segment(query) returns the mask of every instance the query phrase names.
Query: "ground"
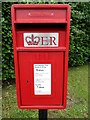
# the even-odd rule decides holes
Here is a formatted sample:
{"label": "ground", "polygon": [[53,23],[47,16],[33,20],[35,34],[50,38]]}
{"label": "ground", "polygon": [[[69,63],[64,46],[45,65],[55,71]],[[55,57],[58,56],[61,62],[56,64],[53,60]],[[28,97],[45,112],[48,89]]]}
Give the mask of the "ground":
{"label": "ground", "polygon": [[[86,65],[82,66],[69,68],[68,73],[68,83],[67,100],[67,108],[64,110],[48,110],[48,118],[87,118],[88,116],[88,65]],[[8,84],[10,85],[6,85],[3,87],[2,96],[3,96],[2,103],[2,117],[5,118],[38,118],[38,110],[22,110],[18,109],[17,105],[16,94],[16,85],[14,84]]]}

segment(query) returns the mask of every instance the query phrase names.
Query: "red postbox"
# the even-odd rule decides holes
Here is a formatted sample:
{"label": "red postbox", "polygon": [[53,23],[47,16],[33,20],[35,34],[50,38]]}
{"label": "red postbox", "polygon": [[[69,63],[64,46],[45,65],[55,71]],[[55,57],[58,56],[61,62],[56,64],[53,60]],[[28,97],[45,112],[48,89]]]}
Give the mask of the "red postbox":
{"label": "red postbox", "polygon": [[67,4],[47,4],[49,5],[41,4],[30,4],[32,5],[26,4],[14,4],[11,8],[12,25],[13,41],[14,54],[15,70],[16,79],[17,97],[18,107],[22,109],[61,109],[66,107],[67,85],[67,81],[68,61],[69,43],[70,21],[70,6]]}

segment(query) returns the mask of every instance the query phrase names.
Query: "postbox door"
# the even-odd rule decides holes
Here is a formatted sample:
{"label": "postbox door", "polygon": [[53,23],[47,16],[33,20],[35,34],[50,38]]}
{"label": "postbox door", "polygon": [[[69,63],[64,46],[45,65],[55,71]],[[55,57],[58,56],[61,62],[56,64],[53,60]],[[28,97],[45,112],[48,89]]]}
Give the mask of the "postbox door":
{"label": "postbox door", "polygon": [[[34,52],[35,51],[31,52],[18,52],[19,71],[20,77],[20,84],[21,104],[26,106],[35,105],[62,105],[63,103],[63,71],[64,56],[64,52],[56,51],[58,52],[44,52],[40,51]],[[42,87],[41,94],[35,94],[35,82],[34,78],[35,76],[34,65],[38,65],[40,64],[50,66],[49,68],[50,68],[49,74],[46,75],[48,75],[47,78],[51,76],[51,81],[49,78],[49,81],[47,83],[45,81],[41,84],[47,84],[48,88],[49,87],[47,91],[49,91],[49,93],[43,94],[42,90],[43,91],[47,89],[43,88]],[[51,86],[50,85],[51,83]]]}

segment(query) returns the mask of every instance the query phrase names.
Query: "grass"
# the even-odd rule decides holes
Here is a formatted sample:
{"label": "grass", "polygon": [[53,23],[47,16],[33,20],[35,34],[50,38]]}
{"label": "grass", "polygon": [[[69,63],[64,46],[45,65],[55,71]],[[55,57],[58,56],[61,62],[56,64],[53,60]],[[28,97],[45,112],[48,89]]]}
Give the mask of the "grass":
{"label": "grass", "polygon": [[[86,65],[82,66],[69,68],[68,73],[68,84],[67,101],[67,108],[63,110],[48,110],[48,118],[87,118],[88,116],[88,66]],[[13,84],[3,87],[3,93],[2,91],[3,98],[2,105],[3,103],[2,110],[2,117],[5,118],[38,118],[38,110],[22,110],[18,109],[17,105],[16,94],[16,88],[15,84]]]}

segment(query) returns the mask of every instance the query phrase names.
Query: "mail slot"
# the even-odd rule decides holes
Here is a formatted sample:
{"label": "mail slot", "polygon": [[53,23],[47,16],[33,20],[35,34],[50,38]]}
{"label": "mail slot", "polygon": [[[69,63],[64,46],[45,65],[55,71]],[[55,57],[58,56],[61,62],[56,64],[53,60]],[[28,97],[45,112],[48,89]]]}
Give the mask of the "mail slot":
{"label": "mail slot", "polygon": [[26,4],[13,4],[11,8],[12,25],[13,41],[14,55],[15,71],[16,79],[17,99],[18,107],[22,109],[63,109],[66,107],[67,97],[67,83],[68,61],[69,43],[70,21],[70,6],[67,4],[46,4],[48,5],[42,4],[32,4],[34,5]]}

